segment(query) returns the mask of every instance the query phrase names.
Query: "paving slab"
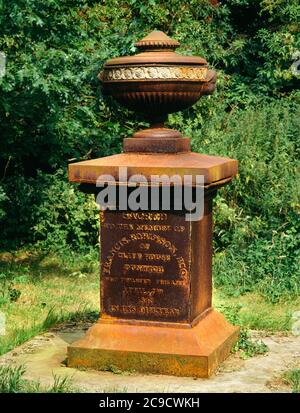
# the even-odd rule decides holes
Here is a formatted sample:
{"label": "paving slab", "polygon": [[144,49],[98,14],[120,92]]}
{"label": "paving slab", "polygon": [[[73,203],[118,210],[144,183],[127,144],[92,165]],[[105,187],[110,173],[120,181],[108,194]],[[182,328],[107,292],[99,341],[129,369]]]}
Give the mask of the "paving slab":
{"label": "paving slab", "polygon": [[[299,366],[300,360],[300,337],[278,334],[262,337],[262,341],[268,346],[269,350],[267,354],[258,356],[243,360],[236,354],[232,354],[222,365],[215,375],[208,379],[196,379],[189,377],[179,377],[156,375],[147,375],[130,372],[106,372],[90,370],[82,370],[66,367],[66,358],[67,346],[80,338],[85,334],[86,328],[72,326],[56,329],[38,336],[0,357],[0,364],[9,363],[16,365],[22,364],[26,366],[25,378],[31,380],[37,380],[43,385],[50,386],[53,382],[53,375],[72,377],[72,383],[79,391],[96,393],[111,392],[143,392],[156,393],[160,392],[199,393],[212,393],[219,392],[223,393],[290,392],[290,388],[278,380],[284,371],[295,366]],[[258,334],[253,332],[254,336]]]}

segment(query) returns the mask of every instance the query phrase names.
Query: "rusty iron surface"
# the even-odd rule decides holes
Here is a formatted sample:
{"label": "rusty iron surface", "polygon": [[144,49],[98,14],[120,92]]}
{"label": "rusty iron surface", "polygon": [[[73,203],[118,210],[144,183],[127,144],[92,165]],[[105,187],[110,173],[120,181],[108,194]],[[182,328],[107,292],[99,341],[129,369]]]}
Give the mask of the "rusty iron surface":
{"label": "rusty iron surface", "polygon": [[100,233],[101,245],[101,311],[103,315],[125,319],[147,320],[169,322],[189,322],[190,309],[191,228],[183,213],[177,213],[157,211],[133,212],[125,211],[106,211],[101,213],[101,229]]}
{"label": "rusty iron surface", "polygon": [[98,322],[90,328],[85,337],[68,347],[68,366],[92,368],[100,370],[106,370],[112,365],[123,371],[133,371],[160,374],[166,374],[180,376],[205,377],[211,376],[220,363],[228,356],[232,347],[238,339],[239,328],[228,323],[222,314],[212,311],[193,328],[185,329],[161,327],[114,324],[109,324]]}
{"label": "rusty iron surface", "polygon": [[213,93],[215,86],[216,79],[214,73],[208,71],[209,78],[206,82],[200,81],[172,81],[164,82],[160,81],[154,82],[143,81],[135,82],[106,82],[104,90],[105,94],[110,95],[122,105],[132,110],[139,112],[145,112],[150,119],[150,123],[155,122],[157,116],[165,115],[188,108],[197,102],[201,96]]}
{"label": "rusty iron surface", "polygon": [[201,220],[192,222],[191,247],[192,260],[191,273],[191,310],[190,319],[192,323],[195,320],[208,309],[212,307],[212,229],[212,198],[216,195],[216,191],[213,191],[205,195],[204,214]]}
{"label": "rusty iron surface", "polygon": [[128,178],[134,174],[143,174],[150,183],[151,175],[167,175],[171,177],[176,174],[182,177],[191,174],[193,178],[197,175],[203,175],[205,185],[217,183],[223,180],[229,181],[237,172],[238,161],[229,158],[205,155],[191,152],[180,152],[175,154],[155,153],[151,153],[147,154],[143,153],[124,153],[96,159],[69,164],[69,181],[74,182],[96,184],[98,177],[104,174],[109,174],[113,176],[117,182],[121,182],[119,175],[119,167],[127,167]]}
{"label": "rusty iron surface", "polygon": [[[144,113],[153,128],[153,137],[158,136],[164,128],[164,137],[161,142],[161,146],[158,152],[162,152],[168,147],[162,144],[166,138],[174,138],[174,131],[164,127],[164,123],[169,114],[189,107],[198,101],[201,96],[213,93],[216,86],[216,72],[209,69],[206,60],[197,56],[182,56],[174,51],[180,45],[177,41],[170,38],[164,33],[160,31],[154,31],[134,45],[141,51],[133,56],[117,57],[106,62],[102,71],[98,77],[101,82],[104,94],[111,95],[114,99],[127,108]],[[127,144],[125,151],[137,151],[136,145]],[[135,137],[143,138],[144,131],[140,131]],[[145,137],[151,137],[151,133],[147,133]],[[160,145],[159,140],[156,147]],[[143,151],[142,145],[139,149]]]}
{"label": "rusty iron surface", "polygon": [[211,307],[212,285],[212,198],[216,195],[216,191],[205,193],[204,215],[201,220],[190,222],[186,220],[184,212],[156,211],[133,212],[129,211],[106,211],[100,213],[101,219],[100,239],[101,243],[101,302],[102,316],[135,320],[141,320],[195,324],[196,320]]}
{"label": "rusty iron surface", "polygon": [[[158,135],[160,130],[164,130],[165,129],[158,129],[147,130],[135,133],[132,138],[125,138],[123,141],[123,148],[124,152],[132,152],[155,153],[167,153],[190,152],[190,139],[188,138],[174,137],[176,138],[165,138],[163,135],[161,138],[157,137],[153,137],[157,131]],[[152,136],[147,137],[147,131],[152,131]],[[142,135],[140,138],[135,136],[139,134]]]}

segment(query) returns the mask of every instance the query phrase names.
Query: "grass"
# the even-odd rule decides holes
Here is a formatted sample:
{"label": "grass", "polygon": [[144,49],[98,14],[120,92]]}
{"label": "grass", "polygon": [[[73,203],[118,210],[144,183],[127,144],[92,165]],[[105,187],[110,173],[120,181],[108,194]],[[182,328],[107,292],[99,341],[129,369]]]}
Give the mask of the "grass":
{"label": "grass", "polygon": [[239,352],[240,357],[244,359],[255,356],[268,353],[268,348],[262,340],[252,340],[249,329],[258,330],[263,330],[265,335],[267,333],[283,332],[287,333],[291,331],[292,317],[293,313],[297,311],[300,307],[300,297],[296,300],[280,301],[275,304],[265,300],[263,297],[256,293],[248,293],[238,297],[229,297],[219,289],[214,293],[214,306],[232,323],[240,326],[240,336],[238,341],[231,352]]}
{"label": "grass", "polygon": [[[0,300],[0,310],[5,316],[5,335],[0,336],[0,354],[3,354],[36,335],[48,329],[52,326],[68,320],[76,321],[88,318],[99,311],[99,283],[97,258],[90,256],[74,256],[62,257],[51,255],[44,256],[40,254],[20,253],[13,256],[5,254],[0,257],[0,273],[6,274],[6,278],[1,280]],[[17,299],[11,299],[11,291],[18,291],[19,295]]]}
{"label": "grass", "polygon": [[53,375],[53,384],[47,387],[40,384],[40,382],[36,381],[27,380],[23,377],[26,371],[25,367],[23,365],[17,366],[7,365],[0,366],[0,393],[69,393],[77,391],[72,385],[72,381],[70,377]]}
{"label": "grass", "polygon": [[[5,274],[0,281],[2,288],[0,294],[0,310],[6,317],[6,333],[0,339],[0,354],[3,354],[40,333],[59,323],[70,320],[77,322],[80,320],[95,317],[99,310],[99,291],[98,258],[97,253],[92,253],[85,255],[66,254],[65,256],[53,255],[45,255],[41,253],[20,252],[13,254],[7,253],[0,255],[0,273]],[[236,323],[240,325],[245,333],[240,344],[242,349],[246,355],[250,356],[265,351],[258,343],[254,348],[247,338],[247,329],[265,330],[271,332],[279,331],[288,332],[291,327],[291,317],[294,311],[300,310],[300,299],[272,304],[259,295],[252,292],[239,297],[229,297],[219,289],[215,289],[214,294],[214,306],[222,312],[231,322],[236,317]]]}
{"label": "grass", "polygon": [[294,368],[284,373],[283,377],[283,381],[287,384],[291,386],[293,394],[294,393],[300,393],[300,368]]}
{"label": "grass", "polygon": [[239,308],[239,321],[240,325],[246,328],[258,330],[264,330],[270,332],[274,332],[278,331],[287,332],[291,331],[292,317],[293,313],[300,310],[300,298],[288,300],[281,300],[276,303],[267,302],[260,294],[251,292],[238,297],[230,297],[223,293],[221,289],[214,290],[214,306],[226,315],[227,309]]}

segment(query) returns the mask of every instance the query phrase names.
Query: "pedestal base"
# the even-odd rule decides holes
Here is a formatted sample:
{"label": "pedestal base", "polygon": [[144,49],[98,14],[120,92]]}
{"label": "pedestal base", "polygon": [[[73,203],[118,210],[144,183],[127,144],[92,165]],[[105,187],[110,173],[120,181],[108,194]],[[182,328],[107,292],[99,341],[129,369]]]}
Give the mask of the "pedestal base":
{"label": "pedestal base", "polygon": [[180,376],[209,377],[223,360],[228,356],[232,347],[238,339],[239,328],[228,323],[220,313],[213,310],[194,327],[170,327],[147,325],[122,324],[115,322],[109,323],[100,321],[89,329],[85,337],[68,347],[68,367],[88,367],[100,370],[109,370],[116,368],[125,371],[133,371]]}

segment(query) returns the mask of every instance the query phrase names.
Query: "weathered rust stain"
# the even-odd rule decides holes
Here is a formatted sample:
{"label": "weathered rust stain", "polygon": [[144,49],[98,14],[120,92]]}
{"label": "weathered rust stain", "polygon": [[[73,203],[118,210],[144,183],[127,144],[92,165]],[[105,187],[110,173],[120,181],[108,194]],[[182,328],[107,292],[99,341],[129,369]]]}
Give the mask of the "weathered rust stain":
{"label": "weathered rust stain", "polygon": [[104,212],[104,221],[101,226],[101,280],[102,284],[101,293],[101,306],[103,314],[126,319],[161,321],[189,322],[190,272],[190,229],[189,224],[185,219],[184,213],[179,214],[159,211],[155,212],[112,212]]}
{"label": "weathered rust stain", "polygon": [[68,366],[73,367],[83,366],[102,370],[107,370],[113,366],[123,371],[133,371],[180,376],[207,377],[211,376],[217,367],[229,354],[232,346],[237,340],[239,333],[239,328],[228,323],[223,316],[216,311],[212,311],[193,328],[187,329],[180,329],[168,327],[144,326],[113,324],[104,324],[100,322],[91,327],[85,338],[75,343],[68,348]]}

